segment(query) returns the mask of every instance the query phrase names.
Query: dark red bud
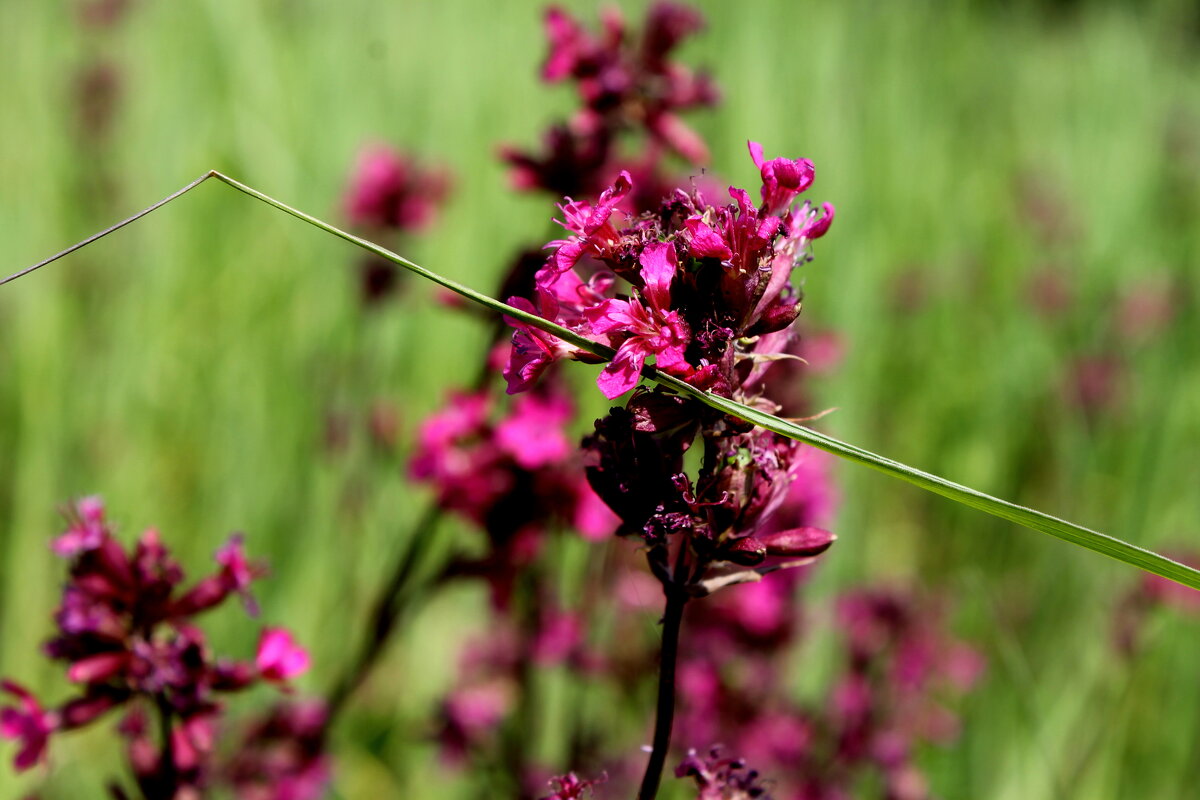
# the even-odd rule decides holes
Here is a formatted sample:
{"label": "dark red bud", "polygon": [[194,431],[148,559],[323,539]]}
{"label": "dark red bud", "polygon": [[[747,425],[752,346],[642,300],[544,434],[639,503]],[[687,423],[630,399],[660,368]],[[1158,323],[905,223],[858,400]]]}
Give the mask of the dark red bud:
{"label": "dark red bud", "polygon": [[237,691],[243,689],[257,681],[259,675],[255,665],[242,662],[228,662],[218,664],[213,671],[213,689],[220,691]]}
{"label": "dark red bud", "polygon": [[766,555],[790,557],[813,556],[820,554],[830,547],[837,537],[833,533],[816,527],[803,527],[757,536],[758,541],[765,547]]}
{"label": "dark red bud", "polygon": [[767,547],[762,540],[754,536],[747,536],[733,542],[726,552],[726,560],[745,566],[753,566],[762,562],[768,553]]}
{"label": "dark red bud", "polygon": [[747,330],[746,335],[753,336],[761,335],[781,330],[792,324],[799,315],[801,308],[800,302],[785,303],[781,302],[773,304],[765,309],[757,321]]}
{"label": "dark red bud", "polygon": [[63,729],[71,729],[81,727],[88,724],[123,702],[128,697],[127,693],[119,692],[100,694],[91,694],[70,701],[63,706],[60,713]]}
{"label": "dark red bud", "polygon": [[128,558],[118,541],[106,536],[98,549],[101,569],[106,576],[117,586],[126,587],[132,585],[134,580],[132,569]]}
{"label": "dark red bud", "polygon": [[177,617],[190,616],[218,605],[225,600],[231,590],[222,574],[205,578],[200,581],[171,607],[171,616]]}

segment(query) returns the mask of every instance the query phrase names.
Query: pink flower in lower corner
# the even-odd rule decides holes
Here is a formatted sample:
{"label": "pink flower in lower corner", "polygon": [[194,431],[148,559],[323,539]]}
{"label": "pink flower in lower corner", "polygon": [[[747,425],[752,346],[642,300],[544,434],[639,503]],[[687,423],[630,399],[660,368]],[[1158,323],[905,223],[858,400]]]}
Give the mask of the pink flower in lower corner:
{"label": "pink flower in lower corner", "polygon": [[613,360],[603,370],[597,382],[604,395],[611,400],[632,389],[638,382],[641,370],[648,357],[655,356],[657,368],[670,372],[687,371],[688,367],[684,354],[691,337],[689,328],[678,312],[670,309],[670,286],[678,268],[678,259],[673,242],[653,242],[644,248],[639,258],[643,283],[639,296],[629,300],[611,299],[585,311],[593,333],[608,334],[614,339],[624,337]]}
{"label": "pink flower in lower corner", "polygon": [[21,686],[10,681],[2,681],[0,689],[16,697],[19,703],[18,707],[6,707],[0,710],[0,734],[3,738],[17,740],[20,744],[20,749],[14,759],[14,767],[20,772],[30,768],[43,758],[50,735],[58,728],[59,721],[56,713],[44,710],[34,696]]}
{"label": "pink flower in lower corner", "polygon": [[269,681],[286,682],[306,672],[310,665],[310,657],[306,650],[297,644],[290,632],[282,628],[265,628],[261,635],[256,656],[256,663],[262,677]]}

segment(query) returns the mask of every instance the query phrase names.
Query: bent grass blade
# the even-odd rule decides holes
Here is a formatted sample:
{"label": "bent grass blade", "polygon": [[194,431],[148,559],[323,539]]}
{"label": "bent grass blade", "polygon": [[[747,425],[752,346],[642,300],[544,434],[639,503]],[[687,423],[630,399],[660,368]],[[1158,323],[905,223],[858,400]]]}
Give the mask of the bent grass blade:
{"label": "bent grass blade", "polygon": [[[797,424],[694,387],[681,380],[646,367],[644,376],[720,411],[904,481],[954,501],[1017,524],[1047,534],[1200,591],[1200,572],[1152,551],[1059,518],[990,495],[868,451]],[[212,178],[442,286],[478,304],[553,335],[604,360],[611,360],[616,353],[612,348],[590,340],[551,321],[512,306],[431,271],[387,249],[283,203],[214,169],[144,210],[32,266],[0,280],[0,285],[16,280],[122,228],[179,197]]]}

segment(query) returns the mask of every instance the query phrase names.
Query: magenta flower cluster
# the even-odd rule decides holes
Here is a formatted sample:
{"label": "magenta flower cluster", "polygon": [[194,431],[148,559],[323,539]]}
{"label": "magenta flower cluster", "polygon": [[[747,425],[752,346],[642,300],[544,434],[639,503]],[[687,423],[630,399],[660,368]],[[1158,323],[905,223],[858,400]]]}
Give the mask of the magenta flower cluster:
{"label": "magenta flower cluster", "polygon": [[710,750],[705,756],[701,756],[694,750],[690,750],[687,756],[675,769],[676,777],[693,779],[698,789],[696,800],[771,800],[757,770],[749,769],[744,761],[725,756],[720,747]]}
{"label": "magenta flower cluster", "polygon": [[[413,157],[384,144],[373,144],[363,149],[354,168],[343,201],[346,215],[354,226],[368,230],[372,237],[387,237],[415,233],[425,229],[434,222],[450,191],[452,182],[448,169],[424,167]],[[396,265],[375,256],[367,256],[359,263],[360,295],[365,304],[378,302],[396,290],[399,278]]]}
{"label": "magenta flower cluster", "polygon": [[[639,380],[641,370],[652,358],[656,368],[727,397],[754,398],[770,360],[778,356],[787,337],[771,335],[786,330],[800,312],[799,293],[791,281],[794,268],[811,258],[809,243],[827,233],[834,211],[827,202],[819,212],[807,202],[793,208],[795,199],[812,184],[812,164],[804,159],[763,160],[760,146],[752,142],[749,147],[762,176],[761,205],[755,205],[746,191],[730,187],[731,204],[714,206],[700,190],[676,190],[655,214],[645,214],[618,228],[618,204],[633,188],[632,178],[624,171],[594,204],[568,200],[561,206],[568,237],[551,243],[553,253],[536,275],[534,297],[509,299],[512,305],[555,322],[618,351],[597,382],[609,400],[628,392]],[[513,349],[505,373],[510,392],[525,391],[556,358],[595,359],[589,353],[515,319]],[[631,293],[617,296],[618,277],[631,287]]]}
{"label": "magenta flower cluster", "polygon": [[[947,743],[955,738],[959,726],[949,704],[975,686],[985,665],[980,653],[946,633],[936,600],[900,588],[851,591],[838,600],[836,636],[840,657],[835,679],[824,701],[801,704],[779,688],[785,684],[786,661],[780,658],[803,639],[797,610],[796,585],[777,579],[713,597],[683,650],[680,667],[681,727],[690,742],[720,741],[775,778],[774,794],[799,800],[849,800],[865,778],[886,786],[886,797],[925,800],[929,797],[928,783],[913,759],[917,748],[928,743]],[[728,653],[738,652],[737,670],[728,668]]]}
{"label": "magenta flower cluster", "polygon": [[[755,205],[744,190],[729,188],[730,205],[712,205],[700,190],[674,192],[655,213],[642,214],[619,226],[618,203],[633,187],[626,172],[594,204],[567,201],[562,207],[568,238],[551,243],[551,254],[536,274],[533,299],[514,297],[510,303],[615,349],[615,357],[601,372],[597,385],[610,400],[632,391],[648,365],[700,388],[775,412],[771,366],[788,356],[795,339],[791,325],[800,311],[800,293],[792,279],[795,268],[811,258],[810,242],[826,233],[834,212],[827,203],[821,213],[796,200],[813,182],[812,164],[805,159],[764,159],[759,145],[750,143],[750,152],[761,176],[761,204]],[[624,408],[613,409],[585,442],[589,482],[621,520],[620,533],[641,536],[649,546],[650,567],[665,585],[685,586],[694,595],[759,576],[743,569],[732,576],[722,563],[755,568],[769,556],[804,559],[821,553],[834,539],[827,531],[805,525],[783,529],[772,520],[794,482],[804,449],[798,443],[711,412],[708,408],[661,389],[635,393]],[[509,319],[515,330],[505,375],[510,393],[526,391],[560,357],[595,360],[591,354],[525,322]],[[684,456],[697,440],[704,442],[699,472],[689,476]],[[684,533],[690,557],[669,557],[668,534]]]}
{"label": "magenta flower cluster", "polygon": [[547,82],[572,81],[582,105],[569,120],[550,129],[545,136],[544,151],[538,155],[506,147],[501,154],[513,166],[513,183],[517,189],[543,189],[554,195],[595,195],[618,170],[618,140],[623,133],[643,133],[649,142],[642,165],[649,175],[664,146],[695,165],[707,162],[708,152],[703,140],[682,121],[679,113],[695,108],[714,105],[719,97],[710,79],[669,59],[680,42],[703,28],[703,19],[693,8],[661,1],[650,7],[640,36],[631,35],[619,13],[611,9],[604,14],[601,30],[593,34],[561,8],[551,7],[545,17],[550,50],[541,74]]}
{"label": "magenta flower cluster", "polygon": [[450,188],[451,180],[446,170],[422,168],[413,158],[385,145],[377,144],[365,148],[359,156],[345,200],[346,214],[355,225],[380,230],[416,231],[432,223]]}
{"label": "magenta flower cluster", "polygon": [[440,728],[438,738],[442,756],[449,763],[460,764],[494,746],[505,722],[510,719],[522,690],[521,681],[534,668],[544,669],[565,666],[577,674],[601,676],[605,666],[604,658],[588,646],[585,640],[585,621],[579,613],[558,608],[551,600],[544,600],[522,625],[497,611],[485,635],[469,643],[461,656],[457,683],[442,703]]}
{"label": "magenta flower cluster", "polygon": [[[214,657],[193,618],[238,594],[251,608],[250,584],[265,571],[247,558],[241,536],[235,536],[217,552],[218,570],[185,590],[185,574],[152,528],[144,532],[128,552],[117,542],[98,498],[84,498],[70,511],[68,530],[52,542],[53,551],[69,560],[69,575],[55,619],[58,631],[44,648],[52,659],[66,663],[68,679],[80,687],[80,694],[55,708],[47,710],[28,690],[8,680],[1,685],[17,702],[0,712],[0,735],[19,741],[15,767],[26,770],[44,758],[51,735],[86,726],[114,710],[126,711],[118,729],[127,740],[129,758],[138,787],[146,798],[174,798],[182,788],[200,788],[221,779],[213,763],[214,745],[223,708],[222,696],[265,682],[287,690],[289,682],[309,669],[309,655],[284,628],[263,628],[253,662]],[[288,779],[296,763],[276,761],[271,774]],[[315,797],[324,780],[311,783],[312,791],[287,797]],[[155,742],[149,717],[158,720],[160,748]]]}
{"label": "magenta flower cluster", "polygon": [[423,422],[409,467],[410,476],[435,487],[439,508],[468,519],[487,533],[492,550],[484,559],[456,565],[456,570],[490,579],[497,602],[503,606],[512,577],[535,560],[547,532],[561,526],[571,527],[590,540],[606,538],[614,531],[617,521],[587,484],[577,448],[568,437],[566,426],[575,414],[573,402],[559,390],[546,386],[521,397],[499,416],[487,392],[453,394],[442,409]]}

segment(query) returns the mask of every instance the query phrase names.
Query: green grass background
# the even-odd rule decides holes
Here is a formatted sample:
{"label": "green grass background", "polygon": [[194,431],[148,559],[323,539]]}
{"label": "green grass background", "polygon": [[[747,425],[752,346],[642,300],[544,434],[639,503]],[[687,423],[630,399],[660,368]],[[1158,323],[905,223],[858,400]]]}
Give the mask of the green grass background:
{"label": "green grass background", "polygon": [[[820,404],[839,408],[822,429],[866,448],[1156,549],[1200,542],[1200,27],[1190,3],[1079,3],[1048,10],[1035,4],[902,2],[708,2],[709,30],[683,50],[686,62],[710,66],[726,97],[719,111],[690,118],[712,144],[715,171],[738,185],[756,186],[744,140],[759,139],[770,155],[806,155],[818,165],[813,197],[837,204],[838,219],[807,271],[805,317],[845,336],[846,361],[817,387]],[[231,530],[243,530],[274,571],[258,590],[266,622],[293,625],[317,658],[303,688],[319,691],[347,660],[372,592],[424,504],[401,470],[412,427],[472,373],[484,328],[437,305],[424,285],[384,312],[364,316],[355,296],[352,247],[213,183],[126,230],[0,292],[0,671],[57,698],[69,691],[58,670],[39,657],[62,576],[45,543],[61,526],[55,507],[79,494],[102,493],[126,534],[155,524],[196,575]],[[453,168],[457,187],[440,224],[403,253],[451,277],[490,290],[515,246],[545,237],[553,207],[539,198],[514,198],[494,154],[499,143],[535,144],[544,125],[572,107],[568,89],[540,86],[535,75],[544,52],[539,3],[200,0],[188,3],[136,3],[123,26],[99,31],[80,27],[68,2],[1,2],[0,272],[10,273],[134,211],[213,167],[335,223],[346,174],[364,140],[390,141]],[[989,655],[987,682],[962,705],[963,734],[954,746],[921,755],[937,795],[948,798],[1187,798],[1200,782],[1200,622],[1167,612],[1154,617],[1139,657],[1120,659],[1110,645],[1111,610],[1137,576],[1122,566],[847,465],[838,544],[809,594],[817,616],[840,587],[884,579],[950,588],[957,630]],[[445,778],[420,738],[431,701],[453,673],[455,643],[480,622],[478,593],[459,589],[434,601],[400,642],[336,735],[337,798],[479,796],[469,782]],[[74,734],[53,745],[57,768],[42,797],[95,797],[116,745],[106,734]],[[107,141],[87,144],[73,97],[74,75],[96,60],[111,61],[123,77],[116,119]],[[1065,370],[1079,356],[1115,356],[1125,364],[1119,403],[1092,421],[1062,398]],[[1131,343],[1111,334],[1118,298],[1142,284],[1170,284],[1176,314],[1157,339]],[[397,406],[406,432],[396,453],[372,447],[360,424],[375,397]],[[1069,285],[1075,303],[1049,321],[1029,301],[1030,278],[1052,268]],[[208,620],[217,647],[246,656],[257,633],[231,609]],[[334,454],[323,445],[329,413],[351,420],[349,446]],[[0,770],[0,797],[20,797],[44,779]],[[594,19],[594,4],[569,4]]]}

